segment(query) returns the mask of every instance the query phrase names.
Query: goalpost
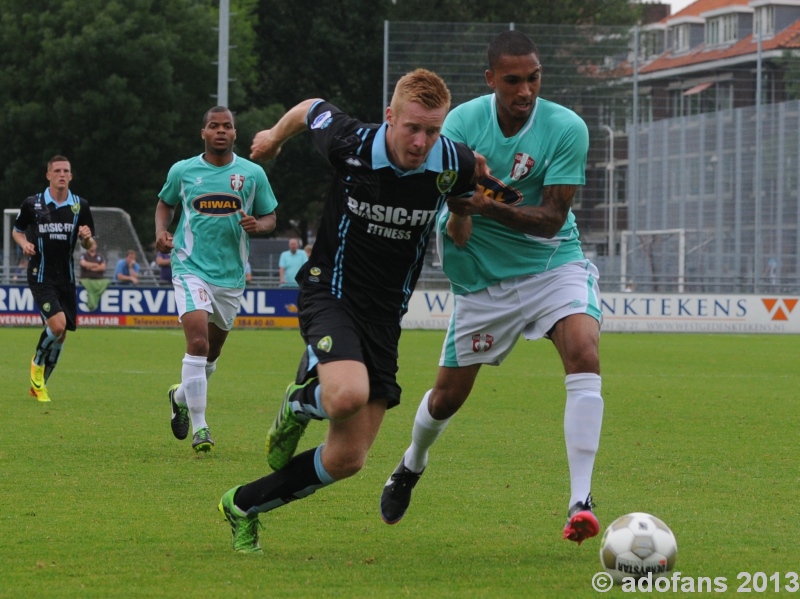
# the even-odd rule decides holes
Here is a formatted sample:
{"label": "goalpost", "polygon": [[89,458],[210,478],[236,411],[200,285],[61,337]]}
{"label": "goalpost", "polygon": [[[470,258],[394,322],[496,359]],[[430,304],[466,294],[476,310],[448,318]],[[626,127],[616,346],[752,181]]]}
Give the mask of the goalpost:
{"label": "goalpost", "polygon": [[[685,285],[686,251],[686,229],[673,229],[647,230],[638,231],[626,230],[621,231],[621,238],[620,253],[621,257],[620,270],[620,291],[626,291],[629,273],[628,264],[629,255],[642,249],[645,262],[644,268],[630,274],[636,275],[646,270],[652,279],[671,276],[675,278],[678,293],[683,293]],[[657,251],[653,248],[658,241],[662,242]],[[635,243],[635,239],[640,239],[641,243]]]}
{"label": "goalpost", "polygon": [[[149,259],[142,246],[133,226],[129,214],[120,208],[91,206],[91,210],[94,221],[99,253],[106,259],[106,276],[113,279],[114,269],[117,261],[125,256],[127,249],[134,249],[137,254],[137,260],[140,266],[142,278],[157,280],[157,273],[151,269]],[[18,209],[5,209],[3,227],[3,260],[0,281],[10,282],[13,269],[17,266],[18,259],[17,244],[13,241],[12,232]],[[80,254],[84,251],[80,244],[76,244],[75,253],[76,281],[79,277],[80,268],[79,264]]]}

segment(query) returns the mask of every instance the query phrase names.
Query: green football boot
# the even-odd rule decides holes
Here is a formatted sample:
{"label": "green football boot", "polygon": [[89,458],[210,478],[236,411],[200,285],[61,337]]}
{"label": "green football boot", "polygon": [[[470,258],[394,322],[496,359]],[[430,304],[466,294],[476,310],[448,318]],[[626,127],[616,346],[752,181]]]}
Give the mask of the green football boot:
{"label": "green football boot", "polygon": [[240,515],[234,505],[234,495],[241,485],[231,489],[224,494],[221,499],[218,508],[231,525],[232,535],[232,547],[236,552],[243,553],[262,553],[258,538],[259,528],[264,526],[259,521],[258,514],[249,515]]}

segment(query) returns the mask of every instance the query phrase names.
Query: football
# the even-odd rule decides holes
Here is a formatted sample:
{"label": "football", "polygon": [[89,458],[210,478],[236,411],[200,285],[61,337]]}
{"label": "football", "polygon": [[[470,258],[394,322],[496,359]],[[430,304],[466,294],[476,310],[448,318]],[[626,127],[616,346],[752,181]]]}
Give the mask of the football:
{"label": "football", "polygon": [[606,528],[601,541],[600,554],[601,565],[617,584],[622,584],[624,578],[638,579],[651,573],[653,579],[666,576],[673,570],[677,556],[677,541],[671,529],[660,519],[647,513],[635,512],[619,517]]}

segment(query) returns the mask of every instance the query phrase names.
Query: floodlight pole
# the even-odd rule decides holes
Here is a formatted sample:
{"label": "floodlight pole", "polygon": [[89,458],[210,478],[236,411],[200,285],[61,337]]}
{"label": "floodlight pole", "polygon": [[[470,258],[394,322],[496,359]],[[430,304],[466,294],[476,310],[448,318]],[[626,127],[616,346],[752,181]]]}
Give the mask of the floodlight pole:
{"label": "floodlight pole", "polygon": [[609,259],[613,259],[615,252],[615,220],[616,220],[614,196],[615,182],[615,167],[614,148],[615,136],[614,131],[609,125],[601,125],[609,133],[609,156],[606,169],[608,180],[608,255]]}
{"label": "floodlight pole", "polygon": [[229,31],[230,9],[230,0],[220,0],[219,17],[218,66],[217,95],[217,104],[220,106],[228,106],[228,90],[229,74],[228,70],[229,64]]}

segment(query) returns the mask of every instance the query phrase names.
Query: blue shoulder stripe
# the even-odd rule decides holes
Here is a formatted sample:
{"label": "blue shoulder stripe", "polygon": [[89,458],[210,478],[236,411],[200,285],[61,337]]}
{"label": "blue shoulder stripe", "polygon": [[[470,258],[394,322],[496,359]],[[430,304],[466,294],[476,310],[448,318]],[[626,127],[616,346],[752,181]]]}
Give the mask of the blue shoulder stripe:
{"label": "blue shoulder stripe", "polygon": [[458,154],[454,142],[447,138],[441,138],[443,141],[443,146],[445,150],[443,158],[443,166],[448,169],[458,172]]}

